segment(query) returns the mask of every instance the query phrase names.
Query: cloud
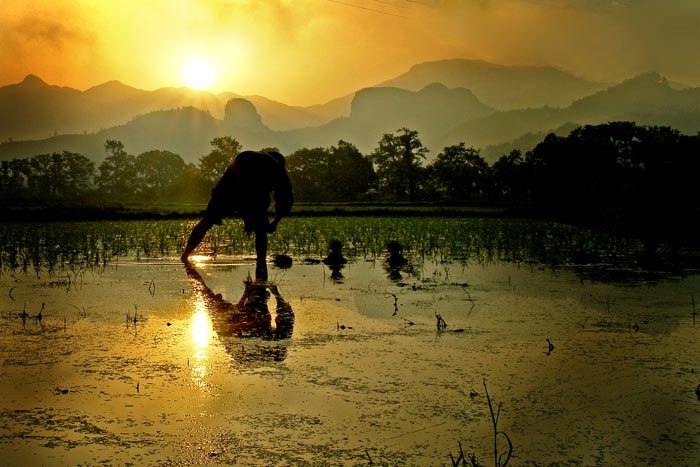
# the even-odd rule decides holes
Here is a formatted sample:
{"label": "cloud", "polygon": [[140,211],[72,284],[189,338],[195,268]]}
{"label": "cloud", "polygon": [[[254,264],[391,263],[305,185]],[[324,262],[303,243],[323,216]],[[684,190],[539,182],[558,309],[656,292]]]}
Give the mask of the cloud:
{"label": "cloud", "polygon": [[81,19],[81,11],[69,8],[58,2],[47,5],[40,2],[27,2],[23,5],[15,0],[8,0],[5,13],[0,16],[0,36],[16,49],[31,49],[35,47],[47,47],[60,50],[66,47],[85,46],[91,46],[94,42],[94,32],[89,31],[85,26],[90,23]]}
{"label": "cloud", "polygon": [[84,45],[92,45],[93,41],[91,36],[84,31],[72,25],[68,25],[54,18],[47,18],[32,16],[25,16],[16,26],[14,30],[20,42],[25,44],[36,41],[57,50],[62,50],[65,46],[74,47],[76,43]]}
{"label": "cloud", "polygon": [[37,2],[27,2],[23,3],[12,0],[8,0],[0,17],[0,43],[4,44],[0,49],[0,78],[1,82],[16,81],[28,73],[35,73],[51,79],[55,76],[66,78],[74,74],[67,69],[71,67],[78,67],[81,63],[88,62],[94,51],[95,41],[95,33],[89,29],[89,22],[83,21],[79,12],[66,7],[59,2],[48,4]]}

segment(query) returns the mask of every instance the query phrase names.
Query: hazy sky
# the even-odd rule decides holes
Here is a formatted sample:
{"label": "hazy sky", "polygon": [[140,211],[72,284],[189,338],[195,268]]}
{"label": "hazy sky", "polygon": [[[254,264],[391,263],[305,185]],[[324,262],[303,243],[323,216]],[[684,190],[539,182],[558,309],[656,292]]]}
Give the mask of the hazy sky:
{"label": "hazy sky", "polygon": [[430,0],[4,0],[0,14],[0,85],[18,82],[28,73],[35,73],[50,83],[83,89],[114,79],[142,89],[185,85],[193,81],[187,74],[201,72],[209,90],[261,95],[292,104],[321,103],[405,72],[414,63],[447,58],[472,58],[513,65],[554,65],[591,80],[618,81],[652,69],[681,82],[700,86],[700,1],[692,0]]}

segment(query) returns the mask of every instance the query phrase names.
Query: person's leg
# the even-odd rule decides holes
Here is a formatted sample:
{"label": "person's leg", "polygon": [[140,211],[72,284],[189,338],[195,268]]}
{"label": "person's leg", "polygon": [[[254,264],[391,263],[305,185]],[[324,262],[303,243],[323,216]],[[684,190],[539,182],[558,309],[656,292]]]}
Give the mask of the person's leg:
{"label": "person's leg", "polygon": [[194,228],[191,233],[184,251],[180,258],[182,262],[187,262],[189,258],[189,255],[193,252],[203,239],[208,230],[212,227],[213,223],[204,217]]}
{"label": "person's leg", "polygon": [[266,263],[268,239],[267,238],[267,231],[262,229],[257,229],[255,232],[255,239],[257,259],[256,262],[256,279],[267,281],[267,267]]}

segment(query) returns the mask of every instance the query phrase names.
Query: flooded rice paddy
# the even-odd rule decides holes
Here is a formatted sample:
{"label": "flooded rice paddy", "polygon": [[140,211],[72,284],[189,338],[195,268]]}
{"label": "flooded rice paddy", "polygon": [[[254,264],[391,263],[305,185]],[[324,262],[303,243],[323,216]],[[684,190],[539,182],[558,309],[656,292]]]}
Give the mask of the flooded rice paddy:
{"label": "flooded rice paddy", "polygon": [[[68,224],[3,227],[5,238],[14,240],[14,252],[5,244],[0,290],[0,458],[8,465],[222,465],[452,465],[449,453],[473,453],[483,466],[493,464],[493,432],[484,381],[494,404],[502,403],[498,428],[509,435],[514,447],[509,465],[697,465],[700,460],[700,373],[700,322],[695,325],[694,301],[700,297],[700,278],[691,271],[649,272],[634,262],[640,246],[554,225],[496,221],[492,226],[453,218],[421,231],[413,223],[380,235],[372,224],[343,220],[330,232],[318,230],[310,241],[294,230],[302,220],[289,219],[288,230],[272,235],[271,253],[290,253],[293,265],[285,270],[268,263],[268,282],[255,282],[255,266],[234,224],[222,227],[220,241],[203,246],[201,255],[187,267],[175,259],[187,226],[172,225],[161,246],[142,239],[136,249],[136,232],[153,231],[144,223],[126,224],[122,247],[109,251],[109,238],[96,235],[106,224],[75,226],[93,235],[94,245],[62,247],[61,238],[73,239]],[[342,237],[348,264],[332,269],[321,262],[330,237]],[[409,263],[391,268],[385,260],[387,239],[399,237]],[[448,326],[438,330],[437,314]],[[499,451],[508,448],[499,436]]]}

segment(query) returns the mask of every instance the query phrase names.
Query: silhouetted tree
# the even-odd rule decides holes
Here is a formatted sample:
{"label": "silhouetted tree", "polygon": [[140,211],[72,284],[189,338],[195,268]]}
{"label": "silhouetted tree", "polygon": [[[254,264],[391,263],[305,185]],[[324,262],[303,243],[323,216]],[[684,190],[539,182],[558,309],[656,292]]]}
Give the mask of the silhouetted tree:
{"label": "silhouetted tree", "polygon": [[464,142],[460,144],[446,147],[428,167],[430,187],[440,196],[452,200],[468,200],[481,199],[490,189],[489,181],[490,169],[484,158],[480,156],[479,151],[471,147],[467,148]]}
{"label": "silhouetted tree", "polygon": [[95,175],[94,163],[84,156],[80,154],[64,151],[63,153],[43,154],[32,157],[29,161],[29,171],[27,181],[32,196],[47,199],[72,199],[84,194],[92,188],[93,179]]}
{"label": "silhouetted tree", "polygon": [[47,198],[56,197],[56,187],[53,180],[61,180],[64,176],[62,164],[51,154],[40,154],[29,159],[29,176],[27,181],[28,187],[32,194]]}
{"label": "silhouetted tree", "polygon": [[29,163],[29,159],[14,159],[9,161],[5,160],[0,163],[0,191],[5,198],[18,198],[24,195],[27,187],[27,182],[30,172]]}
{"label": "silhouetted tree", "polygon": [[521,151],[515,149],[508,154],[502,156],[499,160],[494,163],[491,170],[493,182],[493,194],[495,198],[512,202],[526,201],[523,198],[524,194],[525,184],[523,165],[524,160]]}
{"label": "silhouetted tree", "polygon": [[327,188],[328,200],[333,201],[352,201],[362,199],[376,180],[376,175],[371,161],[360,152],[356,146],[350,143],[340,140],[337,146],[330,147],[328,163],[328,184]]}
{"label": "silhouetted tree", "polygon": [[191,163],[186,165],[180,174],[169,184],[162,189],[161,194],[162,197],[173,202],[190,203],[205,203],[211,197],[211,187],[202,180],[201,174],[196,165]]}
{"label": "silhouetted tree", "polygon": [[136,158],[125,151],[123,143],[113,140],[107,140],[105,144],[105,149],[108,155],[99,167],[99,174],[96,180],[97,185],[104,195],[113,200],[128,200],[132,199],[136,191],[137,185],[137,177]]}
{"label": "silhouetted tree", "polygon": [[374,172],[371,162],[353,145],[341,140],[338,145],[327,148],[301,149],[290,155],[287,159],[287,168],[297,199],[307,201],[352,201],[362,199],[370,188],[375,178]]}
{"label": "silhouetted tree", "polygon": [[394,134],[384,134],[375,150],[370,157],[375,166],[380,190],[384,191],[393,195],[398,199],[416,199],[424,173],[422,162],[425,158],[428,150],[419,139],[418,132],[404,127],[400,129]]}
{"label": "silhouetted tree", "polygon": [[95,163],[85,156],[81,154],[64,151],[62,157],[65,165],[67,165],[67,172],[69,175],[61,189],[64,196],[73,198],[82,196],[90,192],[94,189],[95,169]]}
{"label": "silhouetted tree", "polygon": [[696,220],[700,196],[695,188],[697,175],[700,171],[700,137],[683,135],[676,130],[666,127],[640,127],[631,122],[612,122],[602,125],[578,127],[565,138],[550,134],[534,150],[527,154],[524,166],[528,189],[534,202],[558,207],[581,218],[581,213],[641,238],[646,246],[647,257],[654,257],[657,243],[663,239],[675,246],[692,237],[692,225]]}
{"label": "silhouetted tree", "polygon": [[289,155],[286,159],[286,166],[294,191],[295,199],[302,201],[324,201],[324,195],[328,172],[328,165],[329,151],[321,147],[312,149],[302,148]]}
{"label": "silhouetted tree", "polygon": [[182,157],[168,151],[152,150],[140,154],[136,159],[136,165],[139,175],[139,190],[140,194],[148,196],[149,198],[162,196],[164,189],[176,180],[185,171],[186,165]]}
{"label": "silhouetted tree", "polygon": [[532,151],[526,155],[526,168],[533,200],[539,203],[565,205],[569,207],[612,205],[618,204],[629,198],[639,196],[627,190],[629,181],[639,177],[632,169],[638,157],[637,150],[639,139],[647,130],[630,122],[614,122],[603,125],[578,127],[565,137],[550,134]]}
{"label": "silhouetted tree", "polygon": [[199,161],[199,168],[203,179],[211,188],[216,184],[223,174],[228,166],[232,163],[234,159],[242,150],[242,145],[235,139],[229,136],[215,137],[210,143],[214,148],[206,155],[201,157]]}

